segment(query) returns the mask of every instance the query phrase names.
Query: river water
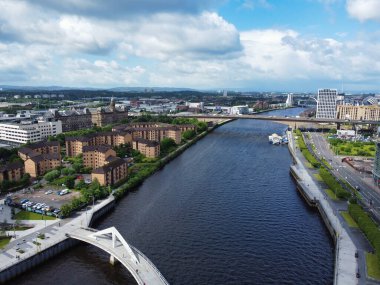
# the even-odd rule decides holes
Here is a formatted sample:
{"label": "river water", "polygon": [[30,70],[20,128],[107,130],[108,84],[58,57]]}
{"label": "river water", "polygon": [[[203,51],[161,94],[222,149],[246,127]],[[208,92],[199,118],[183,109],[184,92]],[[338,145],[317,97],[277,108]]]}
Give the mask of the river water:
{"label": "river water", "polygon": [[[127,240],[150,258],[171,284],[333,284],[334,247],[333,242],[318,213],[309,208],[297,191],[289,174],[290,156],[286,146],[273,146],[268,143],[268,135],[285,131],[284,125],[271,122],[248,120],[237,120],[219,128],[190,148],[160,171],[145,181],[139,189],[122,199],[115,210],[93,226],[100,229],[114,225]],[[125,268],[110,265],[108,256],[99,249],[84,244],[71,249],[42,265],[13,280],[11,284],[136,284]],[[297,115],[300,109],[272,112],[267,115]]]}

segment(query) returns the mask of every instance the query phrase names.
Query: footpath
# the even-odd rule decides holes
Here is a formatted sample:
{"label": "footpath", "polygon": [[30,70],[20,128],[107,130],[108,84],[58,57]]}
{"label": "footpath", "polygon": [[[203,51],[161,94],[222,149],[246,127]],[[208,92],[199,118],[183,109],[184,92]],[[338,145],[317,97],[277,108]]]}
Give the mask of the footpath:
{"label": "footpath", "polygon": [[357,272],[359,272],[358,260],[355,256],[357,249],[355,245],[343,224],[339,216],[339,209],[331,205],[323,189],[318,184],[303,163],[303,155],[296,149],[292,133],[288,130],[289,149],[293,157],[294,163],[291,167],[291,171],[296,178],[298,186],[303,193],[308,202],[316,206],[320,212],[328,228],[335,238],[335,243],[336,247],[335,252],[335,261],[334,284],[338,285],[367,284],[364,278],[357,278]]}
{"label": "footpath", "polygon": [[[44,221],[29,221],[36,225],[33,229],[25,231],[24,233],[16,231],[17,238],[11,240],[7,246],[1,250],[0,261],[0,283],[4,282],[4,280],[7,280],[9,275],[13,276],[17,275],[17,271],[24,271],[24,266],[28,268],[33,266],[27,262],[29,258],[38,257],[39,253],[46,252],[50,249],[60,245],[63,242],[69,239],[66,235],[76,229],[82,227],[89,227],[94,215],[99,211],[106,209],[114,203],[114,196],[111,195],[106,199],[99,202],[92,206],[87,207],[85,211],[79,211],[73,218],[59,219],[51,221],[46,221],[46,227]],[[4,209],[9,206],[3,205]],[[38,237],[44,235],[43,239]],[[39,261],[35,261],[32,263],[39,263]],[[46,260],[47,256],[42,257]],[[20,267],[16,266],[20,263]]]}

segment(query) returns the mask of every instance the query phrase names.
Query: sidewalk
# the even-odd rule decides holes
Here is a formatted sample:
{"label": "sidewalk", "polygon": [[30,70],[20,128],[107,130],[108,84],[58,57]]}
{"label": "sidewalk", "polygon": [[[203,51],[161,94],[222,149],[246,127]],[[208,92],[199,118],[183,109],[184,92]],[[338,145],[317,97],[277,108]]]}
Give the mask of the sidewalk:
{"label": "sidewalk", "polygon": [[354,257],[357,249],[342,223],[339,217],[339,209],[333,207],[329,202],[323,190],[316,182],[313,176],[309,173],[308,169],[304,166],[303,157],[302,153],[296,150],[294,143],[293,137],[291,132],[288,132],[289,148],[293,156],[295,163],[292,167],[300,179],[299,183],[306,192],[307,196],[312,197],[317,202],[319,210],[325,215],[336,234],[336,254],[335,269],[334,284],[340,285],[361,284],[366,284],[356,278],[356,274],[358,267],[357,259]]}

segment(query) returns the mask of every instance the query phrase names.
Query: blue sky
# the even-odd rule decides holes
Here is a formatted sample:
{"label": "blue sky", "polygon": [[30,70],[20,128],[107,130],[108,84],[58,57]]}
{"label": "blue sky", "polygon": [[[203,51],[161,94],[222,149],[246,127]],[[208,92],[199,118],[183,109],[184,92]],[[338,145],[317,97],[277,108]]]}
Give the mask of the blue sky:
{"label": "blue sky", "polygon": [[343,85],[345,90],[355,92],[380,91],[380,0],[146,0],[29,0],[0,0],[0,84],[23,85],[54,85],[84,87],[140,86],[147,87],[187,87],[199,89],[239,89],[265,91],[314,91],[318,88],[339,88]]}

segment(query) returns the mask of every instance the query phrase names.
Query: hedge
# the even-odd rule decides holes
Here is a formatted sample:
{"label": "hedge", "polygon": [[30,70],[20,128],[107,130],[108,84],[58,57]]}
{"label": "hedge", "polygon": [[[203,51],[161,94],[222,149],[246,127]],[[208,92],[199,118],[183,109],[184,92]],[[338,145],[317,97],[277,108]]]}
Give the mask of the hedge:
{"label": "hedge", "polygon": [[356,204],[350,204],[348,210],[349,208],[349,213],[351,216],[355,221],[366,236],[376,252],[376,256],[380,263],[380,230],[379,230],[377,225],[368,215],[362,208],[362,207]]}
{"label": "hedge", "polygon": [[326,168],[322,167],[319,169],[319,173],[323,180],[333,192],[335,192],[338,198],[343,199],[347,199],[352,195],[344,189],[339,183],[339,182],[335,180],[335,178],[330,174]]}

